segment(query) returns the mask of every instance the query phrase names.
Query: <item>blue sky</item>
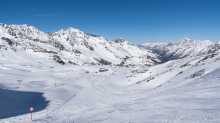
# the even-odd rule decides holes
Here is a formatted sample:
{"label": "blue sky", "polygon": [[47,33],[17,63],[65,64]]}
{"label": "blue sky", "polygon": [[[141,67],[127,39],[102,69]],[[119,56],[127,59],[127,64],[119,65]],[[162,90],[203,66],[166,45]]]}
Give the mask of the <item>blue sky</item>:
{"label": "blue sky", "polygon": [[49,32],[53,32],[63,28],[73,27],[89,33],[100,35],[109,40],[112,40],[121,37],[133,43],[140,44],[151,42],[176,42],[186,37],[195,39],[206,40],[208,39],[215,42],[220,40],[220,0],[0,0],[0,23],[13,24],[27,24],[35,27],[42,31]]}

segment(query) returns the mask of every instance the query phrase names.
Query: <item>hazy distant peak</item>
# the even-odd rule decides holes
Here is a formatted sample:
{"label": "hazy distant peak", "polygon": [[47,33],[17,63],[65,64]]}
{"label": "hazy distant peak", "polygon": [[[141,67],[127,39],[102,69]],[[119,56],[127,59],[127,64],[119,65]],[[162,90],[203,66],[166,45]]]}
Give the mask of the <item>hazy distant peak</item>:
{"label": "hazy distant peak", "polygon": [[197,41],[194,39],[185,38],[180,41],[176,43],[178,44],[184,44],[195,43]]}
{"label": "hazy distant peak", "polygon": [[183,38],[186,40],[191,40],[187,37]]}
{"label": "hazy distant peak", "polygon": [[176,43],[178,45],[186,45],[184,46],[189,45],[189,46],[192,45],[211,45],[214,43],[209,40],[204,40],[204,41],[192,39],[186,38],[184,38],[184,39]]}
{"label": "hazy distant peak", "polygon": [[167,45],[169,43],[164,43],[161,42],[157,43],[145,43],[141,45],[152,45],[150,46],[159,45]]}

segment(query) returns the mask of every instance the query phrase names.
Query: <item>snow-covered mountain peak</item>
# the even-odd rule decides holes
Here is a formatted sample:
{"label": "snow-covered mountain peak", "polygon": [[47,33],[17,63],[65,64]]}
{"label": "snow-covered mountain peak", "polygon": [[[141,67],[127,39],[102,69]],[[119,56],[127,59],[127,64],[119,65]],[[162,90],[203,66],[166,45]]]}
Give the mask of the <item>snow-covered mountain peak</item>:
{"label": "snow-covered mountain peak", "polygon": [[120,37],[121,38],[118,38],[114,40],[113,41],[113,42],[118,43],[129,43],[127,41]]}
{"label": "snow-covered mountain peak", "polygon": [[53,33],[69,33],[67,34],[72,33],[81,33],[83,32],[78,29],[71,27],[68,28],[59,30]]}
{"label": "snow-covered mountain peak", "polygon": [[7,30],[10,35],[24,39],[23,38],[37,39],[47,41],[48,39],[48,34],[44,32],[40,31],[36,28],[32,26],[28,26],[27,24],[15,25],[17,24],[13,24],[5,26],[4,25],[5,30]]}
{"label": "snow-covered mountain peak", "polygon": [[13,27],[26,28],[31,27],[26,24],[12,24],[10,25],[9,26],[9,27]]}
{"label": "snow-covered mountain peak", "polygon": [[174,43],[161,44],[159,43],[146,43],[141,46],[143,46],[147,49],[151,50],[158,54],[162,59],[162,61],[166,61],[176,59],[182,58],[190,56],[195,56],[199,55],[206,54],[210,53],[210,48],[211,50],[214,44],[214,43],[208,40],[206,40],[202,41],[193,39],[185,38],[184,39],[178,42]]}
{"label": "snow-covered mountain peak", "polygon": [[191,40],[187,37],[185,37],[184,40]]}
{"label": "snow-covered mountain peak", "polygon": [[8,26],[6,24],[2,23],[0,23],[0,26],[3,27]]}
{"label": "snow-covered mountain peak", "polygon": [[76,38],[84,38],[85,34],[83,31],[81,31],[78,29],[72,27],[68,27],[70,28],[62,29],[60,30],[53,33],[52,32],[53,37],[57,39],[60,38],[64,39],[65,40],[70,40]]}
{"label": "snow-covered mountain peak", "polygon": [[176,43],[177,44],[186,45],[190,45],[196,43],[197,42],[199,42],[194,39],[184,38],[184,39]]}
{"label": "snow-covered mountain peak", "polygon": [[168,45],[168,43],[164,43],[160,42],[162,43],[145,43],[141,45],[146,46],[151,46],[149,47],[157,46],[161,46]]}
{"label": "snow-covered mountain peak", "polygon": [[214,43],[209,40],[204,40],[204,41],[192,39],[186,38],[184,38],[184,39],[176,43],[178,45],[190,46],[195,45],[208,45],[206,46],[211,45]]}
{"label": "snow-covered mountain peak", "polygon": [[11,24],[13,25],[8,25],[8,27],[9,29],[18,30],[21,32],[23,31],[24,32],[29,32],[27,31],[32,32],[38,32],[40,31],[36,28],[32,26],[28,26],[27,24],[23,24],[19,25]]}

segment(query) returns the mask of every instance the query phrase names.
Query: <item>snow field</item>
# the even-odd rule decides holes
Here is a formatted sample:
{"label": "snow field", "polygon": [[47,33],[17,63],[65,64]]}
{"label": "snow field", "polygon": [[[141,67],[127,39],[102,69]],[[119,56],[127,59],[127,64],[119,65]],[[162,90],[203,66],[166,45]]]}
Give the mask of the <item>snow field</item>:
{"label": "snow field", "polygon": [[[80,123],[89,122],[101,122],[105,123],[116,122],[145,122],[149,123],[154,122],[161,123],[165,122],[174,123],[183,123],[187,122],[198,123],[220,122],[219,115],[219,85],[220,87],[219,78],[220,70],[218,67],[220,62],[215,60],[220,57],[218,54],[215,57],[201,61],[204,58],[194,57],[171,61],[159,65],[148,67],[136,67],[96,66],[81,66],[67,65],[63,66],[56,63],[49,65],[47,60],[31,59],[26,58],[24,63],[20,64],[19,58],[17,61],[13,60],[6,61],[2,58],[0,69],[0,85],[1,91],[7,90],[10,91],[29,92],[33,98],[26,97],[16,98],[18,102],[23,102],[19,99],[31,99],[25,100],[24,105],[20,103],[13,103],[14,107],[22,106],[22,110],[27,109],[26,114],[16,109],[14,115],[0,119],[0,122],[34,122],[38,123],[45,122],[53,122],[57,123],[64,122]],[[36,103],[36,107],[43,102],[48,102],[38,111],[33,113],[33,121],[30,121],[30,115],[28,112],[30,106],[34,97],[34,92],[42,94]],[[0,105],[9,108],[10,104],[8,103],[11,99],[7,97],[6,93],[2,93]],[[205,74],[194,78],[187,78],[201,69],[205,69]],[[98,72],[101,67],[110,70],[106,72]],[[150,75],[150,71],[152,79],[148,82]],[[17,80],[23,80],[19,85]],[[140,83],[136,82],[143,81]],[[182,70],[183,72],[179,74]]]}

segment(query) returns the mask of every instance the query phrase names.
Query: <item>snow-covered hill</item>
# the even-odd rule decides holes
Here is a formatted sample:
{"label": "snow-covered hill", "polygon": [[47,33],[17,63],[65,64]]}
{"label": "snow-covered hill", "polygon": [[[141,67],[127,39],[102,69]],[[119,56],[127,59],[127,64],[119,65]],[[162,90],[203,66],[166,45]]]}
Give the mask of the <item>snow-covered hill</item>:
{"label": "snow-covered hill", "polygon": [[12,25],[0,24],[0,35],[1,55],[9,57],[38,57],[46,59],[50,59],[62,64],[87,65],[93,65],[98,64],[109,65],[109,64],[122,66],[141,65],[153,65],[159,63],[160,61],[155,54],[148,50],[141,48],[136,45],[130,43],[120,38],[115,40],[111,42],[107,41],[104,37],[83,32],[77,29],[73,28],[62,29],[56,32],[52,33],[47,33],[40,31],[33,26],[23,25]]}
{"label": "snow-covered hill", "polygon": [[[8,122],[13,123],[22,122],[34,122],[39,123],[46,122],[61,123],[72,122],[76,123],[93,122],[104,122],[108,123],[117,122],[123,123],[134,122],[145,122],[149,123],[153,122],[158,123],[164,122],[179,123],[208,123],[212,122],[216,123],[220,122],[220,118],[219,109],[220,105],[219,101],[220,97],[219,92],[220,82],[219,84],[220,72],[220,53],[216,52],[211,54],[192,57],[186,57],[182,59],[174,60],[162,64],[151,66],[138,66],[122,67],[107,65],[98,65],[84,66],[67,64],[65,65],[60,65],[47,59],[42,58],[24,57],[15,59],[11,57],[1,57],[0,62],[0,122]],[[30,115],[28,112],[30,106],[34,106],[33,121],[30,120]]]}
{"label": "snow-covered hill", "polygon": [[[176,59],[187,57],[195,56],[199,56],[205,54],[209,54],[214,52],[219,49],[215,47],[217,47],[218,43],[214,43],[208,40],[203,41],[192,39],[191,39],[186,38],[178,42],[174,43],[146,43],[142,45],[144,47],[149,50],[151,50],[155,53],[158,54],[163,62]],[[214,48],[216,49],[214,51]]]}
{"label": "snow-covered hill", "polygon": [[[130,43],[121,38],[115,40],[110,42],[100,36],[83,32],[73,28],[63,29],[53,33],[45,33],[26,25],[9,25],[1,24],[0,31],[0,123],[26,123],[30,122],[41,123],[95,123],[99,122],[104,123],[127,123],[131,122],[150,123],[220,123],[220,97],[219,92],[220,82],[220,42],[214,43],[207,41],[197,41],[189,39],[185,39],[179,42],[172,44],[163,43],[155,44],[145,44],[145,46],[153,51],[147,50],[142,47]],[[34,107],[33,115],[33,119],[31,122],[29,111],[30,106]],[[169,61],[159,64],[159,58],[165,61]],[[155,52],[160,55],[155,55]]]}

